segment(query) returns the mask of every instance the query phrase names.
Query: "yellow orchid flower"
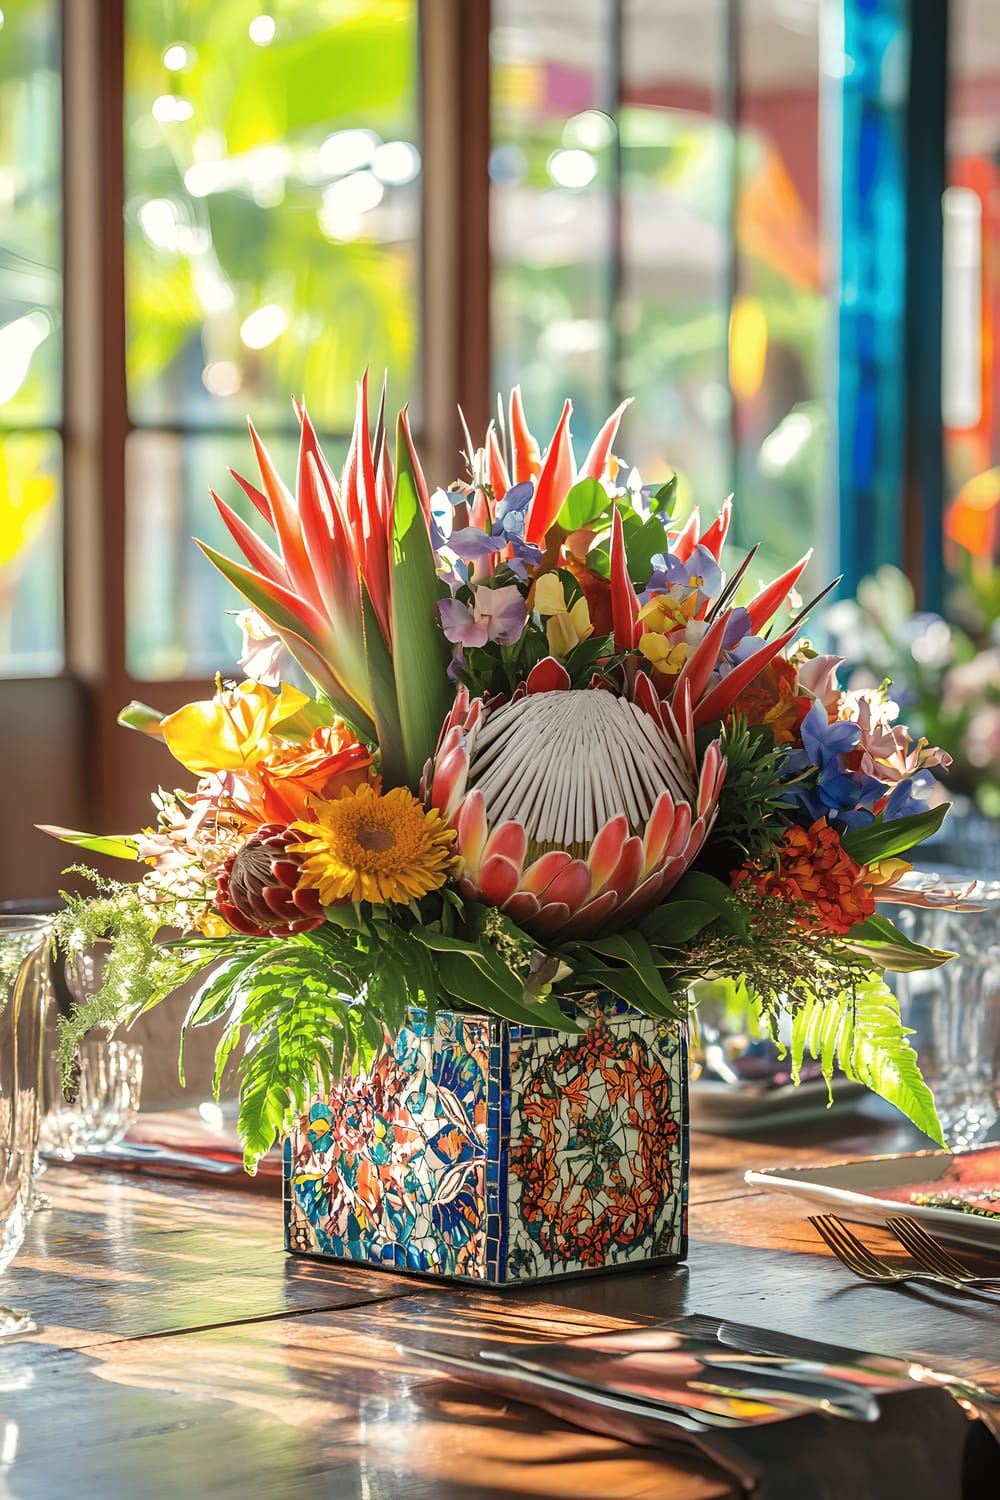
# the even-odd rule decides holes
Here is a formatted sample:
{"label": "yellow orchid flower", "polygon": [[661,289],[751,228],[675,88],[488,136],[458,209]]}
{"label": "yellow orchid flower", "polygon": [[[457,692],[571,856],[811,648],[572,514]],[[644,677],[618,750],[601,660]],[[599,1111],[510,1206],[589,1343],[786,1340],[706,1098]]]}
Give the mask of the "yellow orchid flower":
{"label": "yellow orchid flower", "polygon": [[162,720],[160,731],[170,751],[181,764],[191,771],[200,774],[216,771],[245,769],[267,756],[273,750],[272,729],[292,716],[309,701],[305,695],[287,684],[282,684],[279,694],[259,683],[247,681],[231,689],[219,688],[213,699],[188,704]]}

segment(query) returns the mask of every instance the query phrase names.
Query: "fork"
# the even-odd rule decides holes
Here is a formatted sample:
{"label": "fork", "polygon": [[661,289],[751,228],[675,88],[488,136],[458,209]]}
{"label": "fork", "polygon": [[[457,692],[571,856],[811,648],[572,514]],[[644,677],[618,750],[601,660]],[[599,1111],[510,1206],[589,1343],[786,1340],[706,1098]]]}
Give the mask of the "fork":
{"label": "fork", "polygon": [[834,1254],[856,1275],[872,1283],[888,1285],[910,1282],[924,1283],[984,1297],[990,1295],[988,1291],[974,1288],[950,1276],[924,1270],[894,1268],[873,1254],[836,1216],[830,1215],[809,1216],[809,1221]]}
{"label": "fork", "polygon": [[1000,1293],[1000,1278],[980,1276],[956,1257],[914,1220],[902,1217],[891,1217],[886,1220],[886,1226],[916,1261],[928,1271],[938,1274],[971,1287]]}

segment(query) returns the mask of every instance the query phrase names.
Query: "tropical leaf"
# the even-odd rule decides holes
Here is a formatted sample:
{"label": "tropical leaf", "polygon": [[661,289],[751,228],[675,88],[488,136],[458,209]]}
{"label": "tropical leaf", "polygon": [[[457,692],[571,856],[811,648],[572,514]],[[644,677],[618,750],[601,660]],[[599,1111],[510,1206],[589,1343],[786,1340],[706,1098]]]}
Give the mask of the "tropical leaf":
{"label": "tropical leaf", "polygon": [[[556,519],[556,524],[567,533],[572,533],[599,517],[608,505],[608,494],[601,484],[594,478],[583,478],[573,485],[566,495]],[[663,543],[661,529],[661,551]]]}
{"label": "tropical leaf", "polygon": [[440,989],[462,1004],[484,1009],[513,1023],[548,1027],[573,1032],[580,1029],[564,1016],[557,1002],[550,995],[534,1002],[525,1000],[522,982],[490,946],[427,929],[413,929],[412,936],[433,952]]}
{"label": "tropical leaf", "polygon": [[362,580],[361,589],[364,647],[370,682],[375,733],[381,754],[381,770],[386,789],[407,784],[407,765],[392,658],[382,633],[368,589]]}
{"label": "tropical leaf", "polygon": [[841,838],[842,846],[851,858],[861,865],[872,864],[901,854],[923,841],[940,827],[949,809],[948,803],[908,817],[884,821],[878,819],[867,827],[846,833]]}
{"label": "tropical leaf", "polygon": [[750,940],[747,915],[739,906],[731,890],[720,880],[704,872],[688,870],[675,885],[670,896],[670,902],[689,901],[702,902],[712,907],[716,917],[724,929],[746,940]]}
{"label": "tropical leaf", "polygon": [[887,918],[879,914],[875,914],[851,930],[844,943],[856,951],[870,956],[880,969],[904,972],[928,969],[941,966],[956,955],[950,951],[932,949],[912,941]]}
{"label": "tropical leaf", "polygon": [[651,947],[640,931],[628,933],[616,933],[589,940],[580,945],[584,950],[623,965],[633,971],[648,998],[642,1008],[650,1014],[677,1017],[681,1014],[674,998],[666,987],[660,974]]}
{"label": "tropical leaf", "polygon": [[420,499],[410,446],[406,441],[401,417],[397,427],[395,496],[394,501],[391,576],[392,661],[403,755],[404,784],[416,793],[427,759],[432,755],[443,722],[455,697],[447,673],[452,653],[440,625],[435,603],[447,592],[437,576],[434,554]]}
{"label": "tropical leaf", "polygon": [[946,1146],[932,1095],[921,1075],[916,1054],[906,1038],[913,1033],[901,1023],[897,1000],[880,979],[874,976],[870,982],[857,986],[854,993],[844,993],[836,1001],[807,998],[793,1012],[790,1045],[792,1078],[797,1082],[806,1054],[819,1062],[829,1088],[836,1066],[850,1079],[864,1084],[896,1107],[939,1146]]}
{"label": "tropical leaf", "polygon": [[93,835],[68,829],[55,825],[34,825],[41,831],[51,835],[68,844],[85,849],[98,854],[135,861],[138,857],[138,838],[132,835],[112,836]]}
{"label": "tropical leaf", "polygon": [[645,939],[654,946],[674,947],[689,941],[718,918],[717,908],[709,902],[696,900],[671,898],[648,913],[639,923],[639,929]]}

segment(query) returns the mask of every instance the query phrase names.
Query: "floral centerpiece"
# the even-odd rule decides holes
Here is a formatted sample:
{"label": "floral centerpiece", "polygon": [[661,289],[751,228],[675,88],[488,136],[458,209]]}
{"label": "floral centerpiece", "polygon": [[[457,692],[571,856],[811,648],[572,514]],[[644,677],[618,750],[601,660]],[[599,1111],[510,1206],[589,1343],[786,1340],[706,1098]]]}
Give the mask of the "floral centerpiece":
{"label": "floral centerpiece", "polygon": [[[155,793],[156,825],[128,838],[61,837],[147,864],[141,880],[71,897],[59,931],[69,948],[111,939],[102,988],[65,1027],[65,1059],[88,1028],[131,1019],[201,975],[181,1031],[225,1017],[216,1076],[238,1055],[241,1131],[250,1167],[278,1136],[286,1137],[290,1246],[439,1270],[434,1236],[451,1246],[445,1269],[504,1280],[496,1261],[471,1263],[479,1216],[498,1213],[508,1276],[605,1265],[641,1241],[645,1256],[683,1253],[684,1026],[689,986],[707,974],[737,980],[766,1027],[790,1012],[793,1069],[808,1053],[877,1089],[939,1141],[936,1115],[882,972],[938,963],[948,956],[914,946],[874,906],[899,897],[904,854],[937,827],[943,812],[926,806],[940,754],[893,723],[885,693],[841,693],[831,660],[801,637],[804,559],[767,587],[750,588],[753,552],[723,573],[730,504],[704,528],[697,513],[674,522],[675,482],[650,490],[614,454],[622,405],[579,463],[571,443],[569,402],[544,453],[529,431],[517,389],[449,489],[428,490],[403,411],[392,442],[383,396],[372,424],[365,381],[343,473],[332,472],[304,408],[295,490],[287,488],[251,426],[261,486],[236,475],[256,524],[214,496],[242,560],[201,548],[246,600],[244,678],[167,716],[133,703],[122,721],[161,740],[194,783]],[[510,1171],[527,1238],[495,1206]],[[480,1075],[517,1093],[504,1101],[469,1091]],[[674,1214],[669,1236],[652,1213],[670,1187]]]}

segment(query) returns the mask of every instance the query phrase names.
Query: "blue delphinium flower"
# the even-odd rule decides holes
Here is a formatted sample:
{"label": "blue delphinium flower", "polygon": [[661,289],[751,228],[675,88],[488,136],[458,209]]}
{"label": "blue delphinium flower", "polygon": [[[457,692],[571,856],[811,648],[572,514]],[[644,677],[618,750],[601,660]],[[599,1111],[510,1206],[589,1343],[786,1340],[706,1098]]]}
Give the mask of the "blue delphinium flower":
{"label": "blue delphinium flower", "polygon": [[861,733],[859,725],[848,721],[829,721],[823,704],[817,699],[801,725],[802,748],[787,752],[781,768],[782,779],[791,781],[785,800],[800,807],[813,822],[821,817],[846,829],[863,827],[873,821],[875,804],[889,791],[886,784],[860,770],[850,770],[845,759],[858,745]]}

